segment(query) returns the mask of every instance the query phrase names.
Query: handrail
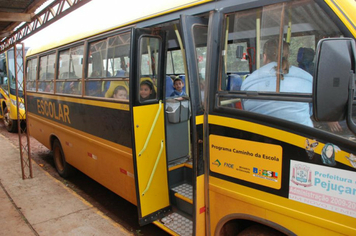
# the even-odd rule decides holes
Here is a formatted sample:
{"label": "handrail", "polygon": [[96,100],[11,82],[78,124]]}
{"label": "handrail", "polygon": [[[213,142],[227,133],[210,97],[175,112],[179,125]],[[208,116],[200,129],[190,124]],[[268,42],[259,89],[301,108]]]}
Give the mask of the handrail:
{"label": "handrail", "polygon": [[145,190],[142,193],[142,197],[147,192],[150,187],[153,177],[156,171],[157,166],[159,162],[163,149],[164,145],[163,146],[164,141],[162,139],[161,142],[161,146],[158,156],[157,156],[155,164],[150,176],[150,177]]}
{"label": "handrail", "polygon": [[144,146],[140,152],[138,156],[140,157],[146,149],[149,141],[151,137],[153,131],[157,122],[158,118],[159,115],[162,108],[162,102],[160,99],[159,103],[159,107],[156,115],[154,120],[150,131],[148,135],[145,143]]}

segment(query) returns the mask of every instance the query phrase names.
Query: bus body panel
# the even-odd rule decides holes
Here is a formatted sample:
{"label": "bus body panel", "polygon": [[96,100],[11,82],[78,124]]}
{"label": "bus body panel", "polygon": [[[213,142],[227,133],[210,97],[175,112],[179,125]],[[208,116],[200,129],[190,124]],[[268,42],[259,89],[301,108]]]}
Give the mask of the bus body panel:
{"label": "bus body panel", "polygon": [[[300,195],[305,203],[291,200],[296,198],[292,191],[293,186],[292,181],[293,168],[292,160],[300,162],[310,160],[305,145],[308,138],[281,130],[254,123],[234,120],[230,118],[215,116],[209,116],[210,130],[210,135],[218,135],[232,138],[237,141],[242,137],[253,142],[253,146],[241,146],[236,143],[232,145],[226,142],[217,155],[213,150],[217,147],[216,142],[210,141],[210,170],[213,170],[217,159],[221,164],[220,168],[227,169],[220,174],[211,171],[209,180],[210,202],[222,202],[227,205],[210,204],[211,226],[223,226],[224,217],[230,216],[229,220],[233,219],[237,220],[249,219],[249,217],[257,222],[262,219],[267,220],[271,227],[282,227],[298,235],[308,232],[323,232],[332,235],[355,235],[356,229],[352,227],[354,220],[352,216],[352,202],[350,206],[334,205],[333,201],[338,201],[339,194],[343,197],[338,191],[333,195],[327,186],[321,187],[319,194],[329,199],[324,201],[322,199],[318,200]],[[267,158],[262,152],[258,153],[258,145],[269,143],[281,145],[283,150],[282,161],[282,171],[278,173],[281,188],[274,189],[268,186],[273,179],[267,175],[262,176],[257,172],[253,175],[257,179],[264,178],[265,181],[250,182],[247,175],[240,175],[236,173],[231,174],[226,170],[231,167],[226,164],[236,164],[232,167],[240,172],[245,171],[251,174],[254,168],[265,168],[274,172],[273,166],[271,170],[264,165],[249,166],[245,159],[259,159]],[[318,186],[317,179],[323,179],[317,175],[317,171],[313,170],[311,174],[311,185]],[[312,158],[314,163],[321,161],[321,146],[314,150],[317,155]],[[348,153],[341,150],[334,159],[343,162]],[[349,163],[344,163],[341,170],[347,175],[352,169]],[[302,189],[312,196],[319,197],[317,193],[309,192],[307,185]],[[231,148],[232,155],[241,160],[237,163],[233,157],[227,157],[230,153]],[[211,231],[217,233],[221,228],[212,227]],[[336,180],[329,180],[333,184],[339,184]],[[243,154],[236,151],[237,149],[244,150]],[[329,174],[334,176],[333,171],[329,170]],[[331,208],[332,204],[339,213]],[[307,202],[315,205],[311,207]],[[260,153],[262,157],[255,156]],[[269,162],[274,162],[273,157]],[[253,155],[246,154],[253,152]],[[324,180],[329,178],[325,176]]]}
{"label": "bus body panel", "polygon": [[[41,106],[44,104],[56,104],[54,103],[41,103],[41,101],[55,101],[49,100],[47,96],[32,97],[30,92],[28,95],[29,100],[28,104],[29,124],[30,134],[48,148],[50,149],[54,138],[59,139],[67,162],[84,173],[130,202],[136,205],[136,193],[134,185],[132,150],[130,147],[130,133],[108,124],[95,125],[107,133],[108,126],[113,130],[118,130],[115,134],[119,136],[120,132],[126,135],[122,145],[118,143],[118,138],[112,137],[101,138],[96,135],[97,130],[86,126],[87,130],[78,130],[82,126],[78,125],[86,120],[76,120],[75,117],[79,118],[78,113],[81,109],[71,109],[70,104],[67,118],[66,116],[66,104],[64,100],[59,103],[64,107],[61,114],[59,106],[55,109],[55,105]],[[118,114],[123,112],[128,113],[127,111],[115,110],[108,108],[107,111],[112,111]],[[108,118],[110,113],[106,112],[106,120],[102,119],[102,122],[107,121],[114,118]],[[126,113],[127,121],[129,123],[129,115]],[[124,120],[120,120],[121,124],[125,124]],[[50,112],[45,107],[52,109]],[[117,140],[115,142],[107,139]],[[115,124],[114,119],[111,123]],[[93,134],[87,133],[92,131]],[[89,112],[88,108],[85,112]]]}
{"label": "bus body panel", "polygon": [[329,0],[324,1],[329,5],[342,21],[345,25],[356,38],[356,21],[354,11],[356,5],[355,1],[349,1],[337,0],[335,1]]}

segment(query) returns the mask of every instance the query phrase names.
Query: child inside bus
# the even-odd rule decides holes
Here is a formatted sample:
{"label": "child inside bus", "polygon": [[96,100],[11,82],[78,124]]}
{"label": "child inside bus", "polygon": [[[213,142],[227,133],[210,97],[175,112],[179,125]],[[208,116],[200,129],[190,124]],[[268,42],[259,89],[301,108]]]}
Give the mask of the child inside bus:
{"label": "child inside bus", "polygon": [[173,82],[174,91],[172,92],[170,96],[173,97],[177,97],[177,96],[181,97],[182,96],[186,96],[186,94],[183,90],[184,86],[184,83],[182,79],[178,77],[176,77]]}
{"label": "child inside bus", "polygon": [[145,101],[151,99],[155,99],[156,97],[156,93],[152,82],[148,80],[145,80],[141,82],[140,87],[140,93],[139,91],[140,97],[140,101]]}
{"label": "child inside bus", "polygon": [[128,97],[128,95],[127,97],[128,93],[125,87],[123,86],[117,86],[114,90],[113,95],[112,97],[116,99],[127,99]]}

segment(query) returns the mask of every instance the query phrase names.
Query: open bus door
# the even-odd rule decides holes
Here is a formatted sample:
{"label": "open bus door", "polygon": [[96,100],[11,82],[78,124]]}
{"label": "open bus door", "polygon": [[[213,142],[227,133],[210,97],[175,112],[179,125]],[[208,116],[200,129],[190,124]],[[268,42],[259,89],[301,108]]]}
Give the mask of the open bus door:
{"label": "open bus door", "polygon": [[[133,138],[133,154],[137,202],[139,217],[139,225],[145,225],[154,221],[159,218],[170,209],[168,186],[166,156],[166,146],[165,133],[163,95],[160,91],[162,91],[165,63],[166,37],[164,32],[141,29],[133,29],[132,38],[131,64],[130,73],[131,80],[130,93],[132,104]],[[140,95],[140,83],[145,88],[150,88],[147,95]]]}
{"label": "open bus door", "polygon": [[197,17],[182,15],[180,21],[182,29],[184,49],[186,58],[187,72],[188,77],[192,112],[190,127],[191,127],[191,147],[193,159],[193,171],[192,175],[193,181],[193,198],[194,206],[193,213],[194,235],[205,235],[205,209],[204,186],[204,170],[203,147],[203,131],[204,109],[205,68],[206,63],[207,43],[208,19]]}

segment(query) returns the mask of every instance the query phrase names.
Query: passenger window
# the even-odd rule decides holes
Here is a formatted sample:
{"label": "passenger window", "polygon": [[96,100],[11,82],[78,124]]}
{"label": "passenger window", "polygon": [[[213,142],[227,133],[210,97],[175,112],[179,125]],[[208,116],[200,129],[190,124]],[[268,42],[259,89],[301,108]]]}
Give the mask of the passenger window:
{"label": "passenger window", "polygon": [[[90,51],[89,54],[87,72],[87,79],[85,79],[85,96],[103,97],[124,100],[128,100],[129,84],[129,69],[130,37],[130,33],[124,33],[95,42],[89,44]],[[125,92],[126,96],[123,96]]]}
{"label": "passenger window", "polygon": [[199,86],[197,91],[200,96],[198,96],[200,100],[201,108],[203,108],[203,104],[205,93],[205,73],[206,67],[207,45],[207,32],[208,30],[206,26],[198,25],[197,25],[193,27],[194,39],[194,45],[195,45],[198,68],[198,81]]}
{"label": "passenger window", "polygon": [[58,77],[56,81],[56,93],[61,93],[79,95],[81,94],[81,88],[82,82],[81,84],[82,73],[84,46],[83,45],[75,47],[59,52],[59,56]]}
{"label": "passenger window", "polygon": [[312,119],[312,86],[313,82],[315,49],[317,44],[320,39],[332,37],[343,37],[342,33],[335,24],[323,11],[319,6],[312,1],[305,1],[271,5],[263,8],[234,13],[225,15],[225,29],[222,36],[225,40],[221,53],[220,64],[219,106],[238,109],[260,114],[320,129],[355,140],[355,138],[348,129],[345,121],[324,123],[318,122]]}
{"label": "passenger window", "polygon": [[54,92],[53,87],[54,89],[54,82],[55,62],[55,53],[40,57],[40,68],[38,86],[38,91],[41,92],[53,93]]}
{"label": "passenger window", "polygon": [[27,77],[26,84],[27,82],[26,89],[28,91],[36,91],[36,81],[37,63],[37,59],[35,58],[27,61]]}
{"label": "passenger window", "polygon": [[140,102],[144,102],[157,99],[157,84],[160,84],[158,80],[162,79],[158,77],[159,66],[156,62],[159,60],[160,48],[160,39],[153,37],[142,37],[140,40],[140,67],[139,79],[140,79],[138,88],[139,100]]}

